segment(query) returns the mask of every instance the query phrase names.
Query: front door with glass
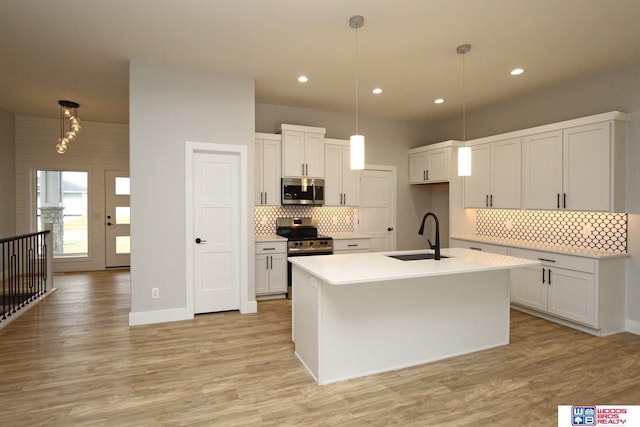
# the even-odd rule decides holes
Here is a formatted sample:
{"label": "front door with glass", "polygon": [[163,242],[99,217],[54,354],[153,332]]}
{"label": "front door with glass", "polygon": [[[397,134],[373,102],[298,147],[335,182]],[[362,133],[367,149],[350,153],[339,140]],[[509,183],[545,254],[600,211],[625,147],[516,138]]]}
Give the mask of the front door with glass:
{"label": "front door with glass", "polygon": [[130,266],[130,181],[128,171],[105,171],[105,193],[106,197],[105,204],[105,231],[106,253],[105,266],[108,268]]}

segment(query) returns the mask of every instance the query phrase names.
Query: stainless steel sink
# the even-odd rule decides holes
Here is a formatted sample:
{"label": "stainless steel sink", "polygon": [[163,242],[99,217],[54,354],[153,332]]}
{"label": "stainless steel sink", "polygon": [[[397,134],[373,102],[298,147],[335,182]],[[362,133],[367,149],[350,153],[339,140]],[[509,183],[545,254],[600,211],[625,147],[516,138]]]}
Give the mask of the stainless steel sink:
{"label": "stainless steel sink", "polygon": [[[389,257],[404,261],[422,260],[433,259],[436,257],[433,253],[421,253],[419,254],[414,254],[392,255],[386,255]],[[441,259],[448,258],[450,257],[442,255],[440,257]]]}

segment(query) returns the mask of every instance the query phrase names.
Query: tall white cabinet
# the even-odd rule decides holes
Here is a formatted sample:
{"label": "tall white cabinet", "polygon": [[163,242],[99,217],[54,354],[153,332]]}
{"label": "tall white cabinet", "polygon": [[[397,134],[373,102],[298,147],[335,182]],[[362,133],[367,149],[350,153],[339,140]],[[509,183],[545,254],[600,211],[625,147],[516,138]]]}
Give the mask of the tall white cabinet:
{"label": "tall white cabinet", "polygon": [[326,206],[358,206],[359,200],[359,171],[350,169],[350,141],[326,138],[325,141],[325,188],[324,193]]}
{"label": "tall white cabinet", "polygon": [[281,187],[280,183],[281,165],[281,135],[261,133],[255,133],[255,187],[254,202],[255,206],[280,206],[281,202]]}
{"label": "tall white cabinet", "polygon": [[286,124],[282,124],[280,133],[282,134],[282,176],[294,178],[324,178],[324,141],[325,129],[321,128],[295,125]]}

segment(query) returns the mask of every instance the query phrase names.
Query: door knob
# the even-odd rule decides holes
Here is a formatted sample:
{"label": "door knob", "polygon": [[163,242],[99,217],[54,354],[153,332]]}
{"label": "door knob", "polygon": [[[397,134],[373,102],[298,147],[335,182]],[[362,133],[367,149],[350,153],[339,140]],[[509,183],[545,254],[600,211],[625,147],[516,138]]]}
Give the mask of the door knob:
{"label": "door knob", "polygon": [[206,243],[206,240],[203,240],[199,238],[196,238],[195,241],[195,243],[199,244],[202,243]]}
{"label": "door knob", "polygon": [[388,226],[387,231],[392,231],[395,229],[393,227],[389,227]]}

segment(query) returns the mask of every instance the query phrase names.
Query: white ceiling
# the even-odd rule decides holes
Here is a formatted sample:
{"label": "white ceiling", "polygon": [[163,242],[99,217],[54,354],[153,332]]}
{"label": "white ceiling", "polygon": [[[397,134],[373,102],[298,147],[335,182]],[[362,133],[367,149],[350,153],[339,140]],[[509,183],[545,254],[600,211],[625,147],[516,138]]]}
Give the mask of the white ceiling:
{"label": "white ceiling", "polygon": [[[458,44],[471,43],[472,51],[465,56],[467,110],[570,80],[640,62],[640,0],[0,0],[0,108],[16,114],[55,117],[59,115],[58,99],[68,99],[80,103],[79,117],[90,120],[128,123],[128,60],[139,59],[255,78],[256,102],[342,111],[355,111],[355,31],[348,26],[349,17],[359,14],[365,17],[364,27],[358,30],[359,58],[360,115],[399,120],[437,120],[462,114],[462,57],[455,52]],[[518,65],[526,70],[520,77],[509,76],[509,71]],[[298,75],[307,74],[311,80],[303,86],[295,81]],[[377,85],[385,91],[375,97],[370,91]],[[443,105],[432,104],[436,97],[446,98]]]}

